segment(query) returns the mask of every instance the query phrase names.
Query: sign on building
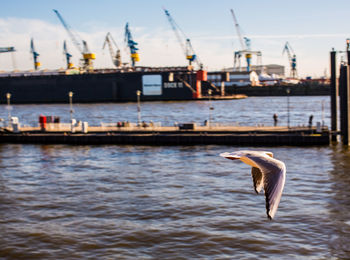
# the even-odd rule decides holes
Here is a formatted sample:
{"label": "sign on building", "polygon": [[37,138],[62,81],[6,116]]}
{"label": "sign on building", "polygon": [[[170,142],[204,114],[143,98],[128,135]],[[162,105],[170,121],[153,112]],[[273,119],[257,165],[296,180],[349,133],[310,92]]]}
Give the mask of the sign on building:
{"label": "sign on building", "polygon": [[142,78],[142,94],[145,95],[162,95],[162,76],[160,75],[143,75]]}

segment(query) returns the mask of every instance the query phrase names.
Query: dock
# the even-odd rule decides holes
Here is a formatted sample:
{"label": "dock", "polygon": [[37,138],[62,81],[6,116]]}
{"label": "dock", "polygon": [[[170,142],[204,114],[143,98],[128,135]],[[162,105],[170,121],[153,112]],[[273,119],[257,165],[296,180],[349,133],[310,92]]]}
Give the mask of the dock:
{"label": "dock", "polygon": [[318,128],[314,127],[303,127],[269,126],[198,126],[192,123],[188,123],[175,126],[152,126],[148,125],[144,126],[120,126],[114,125],[88,126],[88,129],[81,126],[77,126],[72,129],[69,124],[62,125],[58,127],[48,127],[44,130],[39,127],[24,127],[19,129],[16,133],[9,129],[3,128],[0,134],[0,143],[42,144],[63,144],[86,145],[113,144],[150,145],[228,145],[277,146],[302,146],[329,145],[330,141],[330,134],[327,127]]}

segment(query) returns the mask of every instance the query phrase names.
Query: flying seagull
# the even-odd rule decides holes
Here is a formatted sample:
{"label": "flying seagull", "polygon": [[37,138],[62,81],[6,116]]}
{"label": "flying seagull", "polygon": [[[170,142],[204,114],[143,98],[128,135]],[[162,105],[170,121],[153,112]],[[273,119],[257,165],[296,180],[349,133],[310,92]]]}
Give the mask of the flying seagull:
{"label": "flying seagull", "polygon": [[245,163],[252,166],[252,176],[255,190],[257,194],[258,194],[264,186],[266,201],[267,218],[271,219],[275,217],[274,216],[277,210],[281,197],[285,182],[286,174],[286,168],[283,162],[273,158],[273,153],[264,151],[251,151],[248,150],[244,151],[240,151],[229,153],[222,153],[219,155],[228,159],[235,160],[239,159]]}

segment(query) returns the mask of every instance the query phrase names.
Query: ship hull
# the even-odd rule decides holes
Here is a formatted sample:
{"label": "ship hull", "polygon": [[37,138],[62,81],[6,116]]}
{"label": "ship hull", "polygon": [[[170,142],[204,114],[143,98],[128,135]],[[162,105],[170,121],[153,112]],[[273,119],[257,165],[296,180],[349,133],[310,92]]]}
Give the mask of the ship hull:
{"label": "ship hull", "polygon": [[16,76],[0,77],[0,96],[5,97],[6,93],[11,93],[11,103],[66,103],[68,99],[68,93],[73,91],[73,96],[74,102],[83,103],[106,102],[122,102],[137,101],[136,91],[141,91],[140,100],[145,101],[170,100],[193,100],[193,91],[182,82],[186,81],[191,85],[195,85],[195,74],[191,72],[161,72],[126,72],[104,73],[93,73],[73,75],[56,75]]}

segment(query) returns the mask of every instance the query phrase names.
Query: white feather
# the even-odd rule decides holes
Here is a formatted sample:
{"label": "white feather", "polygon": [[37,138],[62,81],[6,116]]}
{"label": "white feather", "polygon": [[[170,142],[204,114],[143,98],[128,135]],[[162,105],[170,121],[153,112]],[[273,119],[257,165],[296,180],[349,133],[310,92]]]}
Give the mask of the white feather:
{"label": "white feather", "polygon": [[249,165],[253,167],[252,172],[253,181],[255,190],[258,194],[263,187],[265,192],[266,204],[267,215],[271,220],[275,216],[282,194],[285,182],[286,174],[286,168],[284,163],[274,158],[272,152],[260,151],[251,151],[248,150],[244,151],[240,151],[229,153],[223,153],[219,155],[228,159],[234,160],[238,159]]}

